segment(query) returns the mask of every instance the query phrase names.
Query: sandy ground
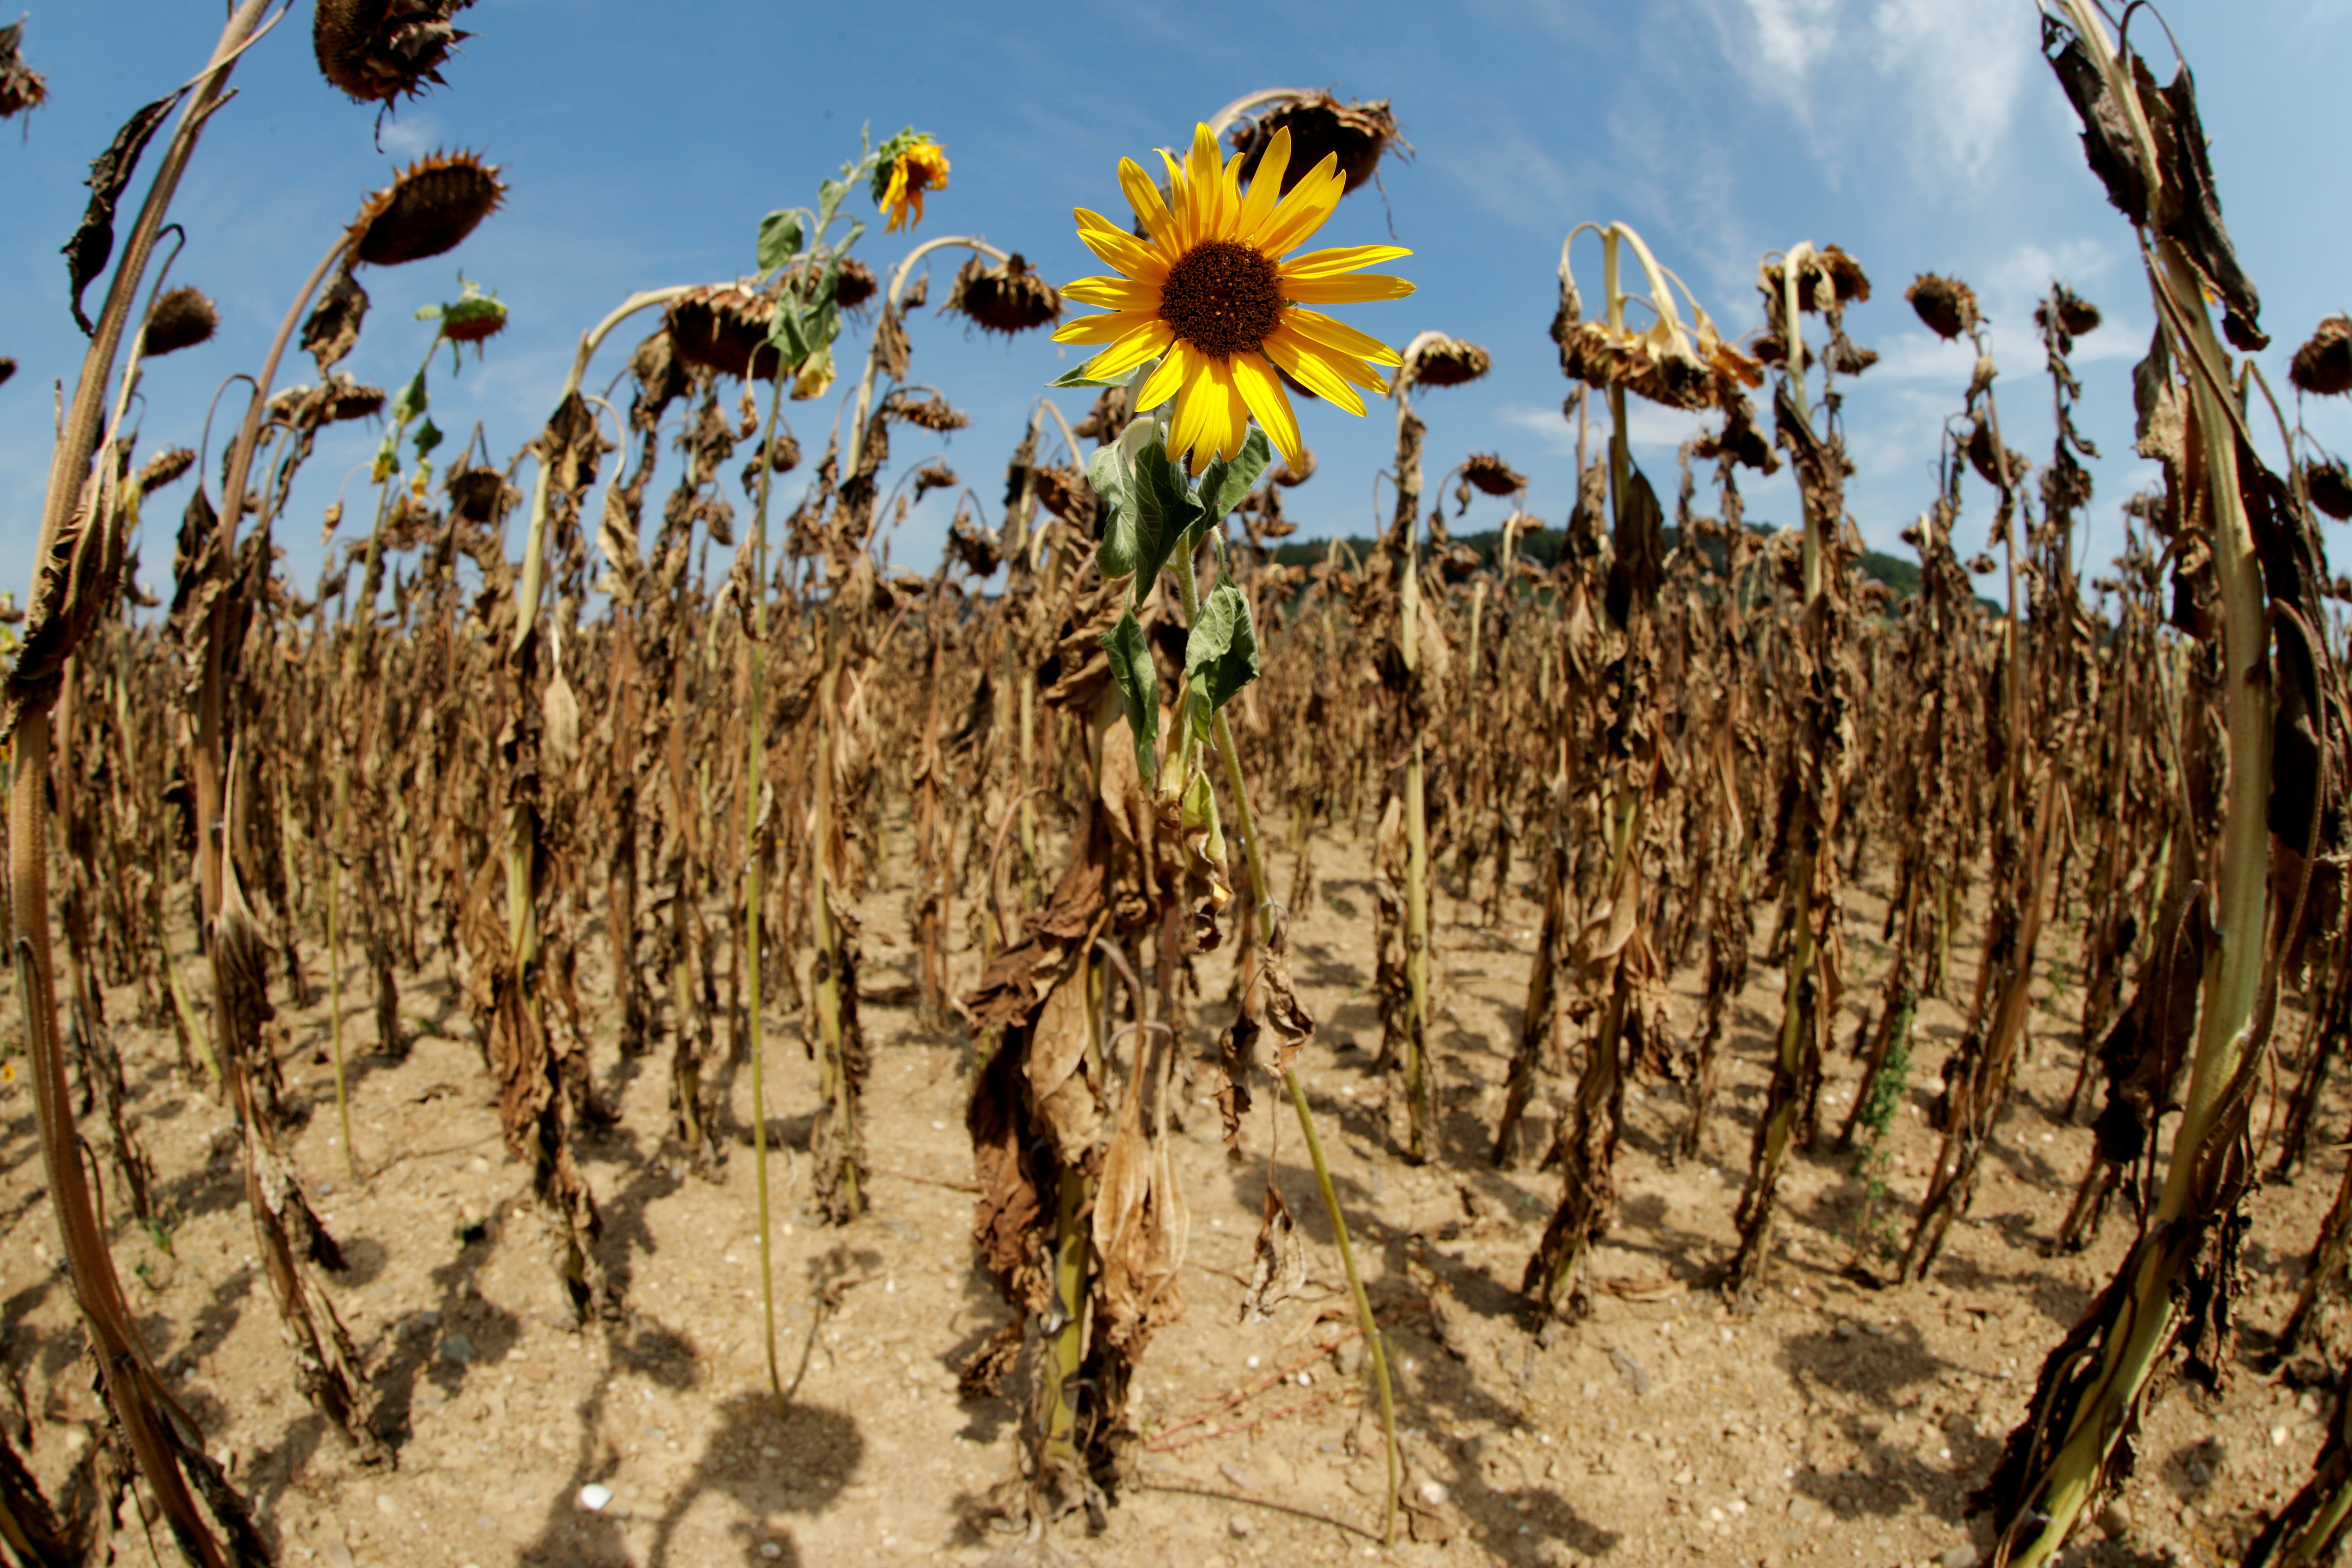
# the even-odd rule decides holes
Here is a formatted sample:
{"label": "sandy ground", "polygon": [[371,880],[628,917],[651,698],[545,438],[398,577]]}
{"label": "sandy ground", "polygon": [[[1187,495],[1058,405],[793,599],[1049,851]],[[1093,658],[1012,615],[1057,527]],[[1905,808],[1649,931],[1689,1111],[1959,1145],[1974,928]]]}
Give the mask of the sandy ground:
{"label": "sandy ground", "polygon": [[[1008,1315],[970,1259],[965,1042],[918,1030],[906,1008],[868,1004],[873,1212],[845,1230],[813,1224],[798,1163],[772,1163],[779,1357],[795,1396],[782,1420],[765,1393],[748,1073],[736,1075],[723,1179],[688,1175],[664,1143],[666,1076],[658,1058],[596,1061],[622,1122],[582,1150],[633,1317],[614,1331],[571,1331],[520,1168],[504,1156],[477,1045],[438,964],[405,987],[411,1058],[355,1063],[356,1186],[335,1139],[322,1002],[291,1009],[289,1078],[317,1109],[295,1146],[320,1207],[352,1262],[335,1296],[399,1433],[395,1468],[365,1469],[291,1389],[289,1357],[254,1262],[231,1119],[177,1071],[168,1034],[132,1024],[129,994],[110,997],[145,1138],[178,1219],[168,1256],[142,1231],[120,1226],[115,1256],[151,1347],[291,1563],[496,1568],[496,1564],[1264,1563],[1960,1563],[1974,1561],[1962,1502],[2020,1415],[2040,1359],[2111,1272],[2127,1240],[2127,1215],[2080,1258],[2044,1256],[2087,1155],[2089,1134],[2057,1119],[2076,1063],[2073,989],[2037,1008],[2031,1060],[1972,1209],[1928,1283],[1876,1290],[1849,1279],[1861,1190],[1849,1155],[1796,1162],[1769,1297],[1752,1314],[1732,1315],[1706,1283],[1728,1256],[1781,975],[1759,960],[1736,1016],[1720,1109],[1700,1160],[1664,1160],[1681,1090],[1645,1083],[1629,1100],[1622,1224],[1597,1260],[1596,1312],[1578,1327],[1531,1337],[1515,1288],[1559,1190],[1556,1175],[1492,1171],[1482,1158],[1523,995],[1537,911],[1520,896],[1493,929],[1449,895],[1437,900],[1445,1168],[1409,1169],[1380,1151],[1366,843],[1318,837],[1319,890],[1294,935],[1300,994],[1325,1026],[1304,1065],[1375,1298],[1390,1310],[1415,1538],[1381,1548],[1378,1425],[1364,1398],[1339,1267],[1295,1130],[1261,1093],[1240,1163],[1224,1156],[1211,1105],[1190,1114],[1179,1154],[1192,1205],[1186,1320],[1154,1340],[1138,1395],[1152,1452],[1097,1537],[1076,1517],[1035,1542],[971,1530],[967,1507],[1010,1469],[1013,1404],[958,1398],[956,1368]],[[2133,1565],[2224,1558],[2307,1471],[2326,1411],[2321,1398],[2242,1369],[2223,1401],[2176,1385],[2154,1407],[2121,1505],[2076,1542],[2070,1563]],[[36,1468],[54,1479],[98,1415],[39,1177],[32,1103],[20,1072],[0,1089],[5,1366],[22,1394]],[[2299,1185],[2256,1193],[2242,1321],[2275,1328],[2341,1169],[2333,1150]],[[1265,1324],[1236,1328],[1271,1137],[1280,1184],[1309,1237],[1310,1286]],[[1921,1114],[1960,1019],[1929,1001],[1889,1180],[1905,1228],[1936,1145]],[[816,1082],[793,1020],[769,1020],[771,1129],[787,1150],[803,1143]],[[1843,1046],[1876,988],[1878,899],[1853,893],[1853,992],[1823,1102],[1834,1128],[1857,1074]],[[904,893],[880,893],[865,909],[870,990],[912,979]],[[1675,1026],[1695,1018],[1697,975],[1676,974]],[[353,971],[351,1030],[363,1050],[373,1027]],[[152,1562],[134,1515],[117,1560]],[[1224,995],[1223,955],[1203,968],[1204,994]],[[1960,942],[1952,994],[1974,977]]]}

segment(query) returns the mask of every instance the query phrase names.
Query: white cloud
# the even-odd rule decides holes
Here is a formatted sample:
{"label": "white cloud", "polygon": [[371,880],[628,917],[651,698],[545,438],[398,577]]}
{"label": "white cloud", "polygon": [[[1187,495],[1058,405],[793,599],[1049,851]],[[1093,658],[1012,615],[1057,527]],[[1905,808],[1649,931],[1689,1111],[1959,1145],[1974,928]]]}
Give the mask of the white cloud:
{"label": "white cloud", "polygon": [[1580,192],[1559,163],[1537,141],[1520,132],[1503,132],[1480,144],[1453,148],[1425,155],[1434,169],[1462,190],[1491,216],[1522,226],[1549,229],[1556,226],[1556,213],[1575,208]]}
{"label": "white cloud", "polygon": [[441,147],[444,141],[444,133],[436,120],[431,115],[412,110],[401,119],[384,118],[377,140],[384,153],[398,159],[412,159]]}
{"label": "white cloud", "polygon": [[[1705,424],[1704,416],[1665,408],[1637,397],[1627,398],[1630,445],[1639,451],[1673,453]],[[1503,424],[1536,435],[1548,455],[1572,459],[1576,454],[1577,435],[1575,424],[1557,408],[1541,408],[1514,404],[1498,409],[1496,416]],[[1595,399],[1587,457],[1597,457],[1604,448],[1608,424],[1604,402]]]}
{"label": "white cloud", "polygon": [[1914,178],[1925,180],[1956,174],[1975,186],[1989,184],[2037,62],[2032,30],[2019,26],[2015,0],[1709,0],[1728,61],[1764,96],[1780,102],[1811,134],[1817,154],[1833,156],[1839,142],[1882,138],[1890,125],[1909,146]]}
{"label": "white cloud", "polygon": [[1881,0],[1872,19],[1880,68],[1903,80],[1904,97],[1925,119],[1916,128],[1951,166],[1976,183],[1985,180],[2015,115],[2022,86],[2037,62],[2030,30],[2017,24],[2019,8],[2011,0]]}

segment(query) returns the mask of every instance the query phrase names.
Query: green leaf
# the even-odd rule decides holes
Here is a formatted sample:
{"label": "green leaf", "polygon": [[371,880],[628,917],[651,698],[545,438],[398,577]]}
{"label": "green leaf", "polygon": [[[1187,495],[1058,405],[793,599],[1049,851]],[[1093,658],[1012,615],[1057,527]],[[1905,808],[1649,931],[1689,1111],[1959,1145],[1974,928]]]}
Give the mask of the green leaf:
{"label": "green leaf", "polygon": [[817,230],[820,235],[830,224],[851,186],[846,180],[826,179],[820,183]]}
{"label": "green leaf", "polygon": [[443,434],[428,416],[417,428],[413,438],[414,449],[421,459],[443,441]]}
{"label": "green leaf", "polygon": [[1204,696],[1213,710],[1221,710],[1261,673],[1259,650],[1248,598],[1231,578],[1223,574],[1201,605],[1200,613],[1188,636],[1185,657],[1187,679],[1192,689]]}
{"label": "green leaf", "polygon": [[1150,594],[1157,575],[1187,532],[1201,518],[1201,501],[1192,491],[1180,468],[1168,459],[1162,440],[1155,437],[1139,448],[1106,532],[1099,559],[1101,570],[1110,577],[1134,573],[1134,602],[1139,605]]}
{"label": "green leaf", "polygon": [[424,414],[429,405],[424,373],[420,370],[394,397],[389,412],[394,427],[404,425]]}
{"label": "green leaf", "polygon": [[[1086,363],[1082,363],[1045,384],[1050,388],[1073,388],[1089,386],[1123,384],[1126,379],[1123,375],[1102,379],[1087,374]],[[1090,357],[1087,363],[1092,363]]]}
{"label": "green leaf", "polygon": [[762,273],[769,273],[791,261],[802,250],[805,238],[807,216],[801,208],[770,212],[760,221],[756,254],[758,269]]}
{"label": "green leaf", "polygon": [[1140,386],[1160,362],[1160,356],[1155,356],[1129,373],[1100,377],[1087,374],[1087,365],[1093,363],[1092,357],[1079,366],[1062,374],[1047,384],[1049,388],[1066,388],[1125,385],[1132,392]]}
{"label": "green leaf", "polygon": [[1122,694],[1124,710],[1132,733],[1139,773],[1148,790],[1158,774],[1155,746],[1160,695],[1158,674],[1150,654],[1148,637],[1130,608],[1100,641],[1108,655],[1112,679]]}
{"label": "green leaf", "polygon": [[1204,511],[1204,521],[1214,526],[1241,503],[1271,464],[1272,455],[1269,441],[1262,430],[1253,425],[1240,451],[1230,464],[1221,458],[1212,460],[1203,473],[1199,490]]}

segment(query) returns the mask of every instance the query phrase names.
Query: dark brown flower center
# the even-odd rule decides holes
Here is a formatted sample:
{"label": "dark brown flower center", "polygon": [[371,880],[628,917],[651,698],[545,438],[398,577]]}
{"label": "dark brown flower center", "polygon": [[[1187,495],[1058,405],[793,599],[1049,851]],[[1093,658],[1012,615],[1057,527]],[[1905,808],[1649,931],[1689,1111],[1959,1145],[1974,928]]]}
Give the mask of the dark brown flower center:
{"label": "dark brown flower center", "polygon": [[1251,247],[1226,240],[1211,240],[1193,247],[1172,265],[1161,290],[1160,315],[1178,335],[1202,353],[1220,358],[1255,353],[1280,324],[1284,302],[1274,260]]}

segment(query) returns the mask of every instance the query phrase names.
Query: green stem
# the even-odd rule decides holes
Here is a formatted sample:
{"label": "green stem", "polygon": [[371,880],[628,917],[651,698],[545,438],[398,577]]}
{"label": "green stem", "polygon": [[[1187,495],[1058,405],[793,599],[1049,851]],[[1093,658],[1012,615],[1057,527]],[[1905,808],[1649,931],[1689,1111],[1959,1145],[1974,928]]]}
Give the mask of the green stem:
{"label": "green stem", "polygon": [[[1387,1479],[1382,1533],[1383,1544],[1394,1544],[1402,1467],[1391,1384],[1384,1342],[1354,1257],[1350,1237],[1307,1095],[1294,1068],[1285,1069],[1284,1078],[1307,1150],[1369,1352],[1381,1403],[1387,1462]],[[1234,833],[1241,839],[1251,881],[1251,896],[1262,943],[1270,946],[1275,935],[1272,904],[1265,878],[1263,853],[1229,721],[1222,709],[1213,718],[1213,740],[1223,762],[1234,809]],[[1199,600],[1192,552],[1187,551],[1177,564],[1175,574],[1189,626],[1198,622]]]}
{"label": "green stem", "polygon": [[782,368],[774,383],[765,439],[758,451],[761,468],[751,540],[753,565],[755,637],[749,648],[749,696],[743,813],[745,963],[744,990],[752,1094],[757,1217],[764,1343],[770,1386],[781,1416],[787,1406],[777,1361],[764,1079],[762,917],[764,896],[764,858],[759,840],[758,821],[764,748],[765,686],[764,652],[771,631],[767,584],[767,519],[772,464],[770,460],[785,396]]}

